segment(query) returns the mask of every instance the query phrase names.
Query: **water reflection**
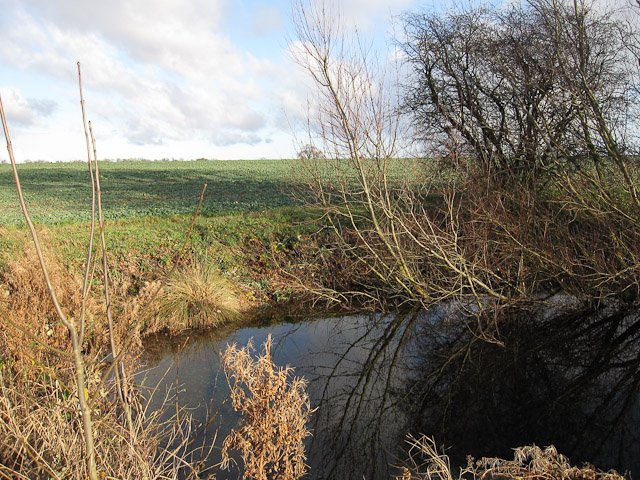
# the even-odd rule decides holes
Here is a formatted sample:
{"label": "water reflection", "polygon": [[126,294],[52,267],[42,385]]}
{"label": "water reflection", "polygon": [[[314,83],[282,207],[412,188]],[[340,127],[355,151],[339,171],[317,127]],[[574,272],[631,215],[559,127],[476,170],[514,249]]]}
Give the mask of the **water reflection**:
{"label": "water reflection", "polygon": [[[575,463],[589,459],[599,467],[640,472],[640,441],[638,437],[640,369],[640,315],[611,308],[592,308],[569,314],[546,313],[510,315],[499,323],[498,342],[490,343],[476,334],[475,323],[449,304],[425,313],[389,316],[365,315],[323,319],[222,332],[211,336],[190,338],[180,355],[178,345],[185,342],[185,337],[168,343],[156,339],[149,344],[151,369],[145,384],[154,385],[166,371],[163,388],[179,384],[179,404],[189,407],[197,422],[204,425],[197,438],[213,438],[216,431],[218,446],[238,418],[225,400],[228,388],[219,367],[219,352],[229,343],[245,344],[251,337],[258,346],[270,332],[275,340],[274,362],[295,366],[297,374],[308,378],[312,407],[316,407],[311,426],[313,434],[307,445],[312,478],[390,478],[403,457],[404,437],[407,432],[433,434],[439,444],[447,446],[454,462],[462,463],[466,455],[511,457],[511,448],[524,444],[555,445]],[[217,478],[237,478],[241,473],[237,470],[225,474],[216,470]],[[209,465],[218,462],[215,448]]]}
{"label": "water reflection", "polygon": [[416,420],[415,430],[434,434],[441,444],[453,446],[451,453],[455,461],[462,464],[465,455],[511,457],[513,447],[526,444],[554,445],[575,463],[588,461],[603,469],[613,468],[623,471],[640,472],[639,402],[640,370],[640,316],[638,311],[627,312],[619,308],[594,306],[570,313],[558,313],[552,308],[535,314],[519,312],[501,320],[499,336],[502,345],[479,340],[459,321],[444,323],[435,328],[422,325],[417,344],[419,353],[415,359],[424,366],[408,387],[406,408]]}

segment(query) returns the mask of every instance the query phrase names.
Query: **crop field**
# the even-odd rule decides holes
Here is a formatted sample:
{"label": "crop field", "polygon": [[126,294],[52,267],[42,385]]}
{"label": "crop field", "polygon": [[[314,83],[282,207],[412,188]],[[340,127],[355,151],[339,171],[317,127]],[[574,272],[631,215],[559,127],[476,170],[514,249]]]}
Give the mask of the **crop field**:
{"label": "crop field", "polygon": [[[195,161],[132,161],[99,163],[104,216],[109,219],[124,219],[153,216],[189,215],[194,212],[204,183],[208,183],[201,214],[207,216],[237,212],[254,212],[262,209],[294,205],[294,201],[287,194],[291,160],[238,160],[234,161],[199,160]],[[91,190],[87,162],[28,164],[17,165],[27,206],[34,221],[47,225],[88,221],[90,217]],[[0,165],[0,225],[17,225],[23,221],[10,165]]]}

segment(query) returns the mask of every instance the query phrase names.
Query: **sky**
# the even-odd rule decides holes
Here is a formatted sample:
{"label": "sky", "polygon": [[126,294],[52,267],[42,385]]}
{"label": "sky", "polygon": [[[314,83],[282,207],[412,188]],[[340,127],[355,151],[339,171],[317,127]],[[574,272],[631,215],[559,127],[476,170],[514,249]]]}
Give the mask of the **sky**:
{"label": "sky", "polygon": [[[14,153],[18,162],[86,160],[87,154],[79,99],[77,62],[81,62],[82,82],[87,118],[91,120],[100,159],[136,158],[155,159],[231,159],[294,158],[307,101],[313,93],[311,82],[289,56],[292,33],[290,0],[0,0],[0,92],[8,121]],[[381,49],[390,48],[392,17],[424,7],[424,0],[337,0],[348,27],[373,40]],[[0,151],[0,161],[9,159],[5,148]]]}

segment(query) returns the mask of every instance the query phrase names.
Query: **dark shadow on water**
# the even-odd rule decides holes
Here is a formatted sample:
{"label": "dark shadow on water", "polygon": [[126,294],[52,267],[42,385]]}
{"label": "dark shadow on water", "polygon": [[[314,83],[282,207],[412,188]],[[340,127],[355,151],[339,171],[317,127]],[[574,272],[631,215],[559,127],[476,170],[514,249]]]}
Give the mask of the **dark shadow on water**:
{"label": "dark shadow on water", "polygon": [[475,339],[459,321],[436,329],[423,326],[416,343],[416,361],[423,366],[415,371],[407,392],[405,408],[416,421],[413,432],[424,432],[435,436],[439,444],[452,447],[449,452],[455,464],[463,464],[466,455],[512,458],[514,447],[534,443],[540,446],[554,445],[576,465],[589,461],[604,470],[612,469],[640,473],[640,404],[639,400],[640,372],[640,313],[617,308],[593,306],[568,313],[555,313],[553,308],[541,313],[520,312],[501,320],[500,335],[502,345]]}
{"label": "dark shadow on water", "polygon": [[[312,407],[317,407],[310,426],[313,432],[307,446],[310,478],[342,479],[347,478],[389,479],[405,457],[404,436],[408,433],[433,435],[439,445],[445,446],[455,465],[463,465],[466,455],[512,457],[512,449],[525,444],[554,445],[575,464],[588,460],[600,468],[640,473],[639,404],[640,368],[640,313],[595,306],[568,313],[549,307],[542,312],[510,314],[500,321],[499,342],[489,342],[473,334],[476,321],[462,315],[458,309],[448,304],[420,314],[398,315],[364,315],[322,319],[244,329],[191,339],[177,361],[177,342],[155,342],[161,353],[150,353],[151,371],[146,384],[152,384],[159,371],[171,370],[164,381],[169,385],[180,384],[180,402],[191,410],[197,423],[207,423],[207,412],[219,411],[206,436],[211,439],[216,430],[218,446],[238,419],[227,403],[220,406],[226,395],[226,383],[219,367],[219,353],[229,341],[244,346],[250,337],[259,346],[270,332],[277,342],[274,353],[275,363],[291,365],[308,380]],[[216,471],[217,478],[238,478],[240,470],[227,473]],[[214,449],[210,464],[217,463],[218,450]]]}

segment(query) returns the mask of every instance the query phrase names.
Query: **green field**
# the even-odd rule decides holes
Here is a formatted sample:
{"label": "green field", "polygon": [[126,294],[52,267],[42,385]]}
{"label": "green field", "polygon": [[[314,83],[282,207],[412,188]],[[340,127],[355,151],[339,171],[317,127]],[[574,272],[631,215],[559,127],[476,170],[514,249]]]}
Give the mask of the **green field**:
{"label": "green field", "polygon": [[[143,161],[99,162],[104,214],[106,219],[123,219],[141,217],[191,214],[195,210],[203,184],[208,183],[201,214],[205,216],[240,212],[255,212],[263,209],[293,205],[293,200],[286,194],[291,160],[240,160],[234,161],[198,160],[194,161]],[[91,195],[88,167],[83,161],[73,163],[27,164],[17,165],[26,203],[34,221],[48,225],[89,220]],[[15,225],[23,221],[10,165],[0,165],[0,225]]]}
{"label": "green field", "polygon": [[[222,272],[232,271],[246,280],[251,274],[252,262],[259,256],[264,263],[272,250],[298,243],[301,235],[315,230],[313,210],[299,207],[290,195],[292,160],[242,160],[234,161],[199,160],[195,161],[131,161],[99,163],[104,216],[108,220],[106,228],[106,243],[114,273],[125,264],[132,265],[138,275],[150,271],[161,272],[183,245],[204,184],[208,184],[200,213],[189,241],[187,256],[211,259]],[[25,199],[30,215],[37,225],[43,244],[69,270],[77,270],[84,262],[88,238],[91,203],[90,178],[86,162],[19,164],[18,169]],[[0,270],[12,259],[21,258],[31,241],[27,234],[10,165],[2,164],[0,168]]]}

